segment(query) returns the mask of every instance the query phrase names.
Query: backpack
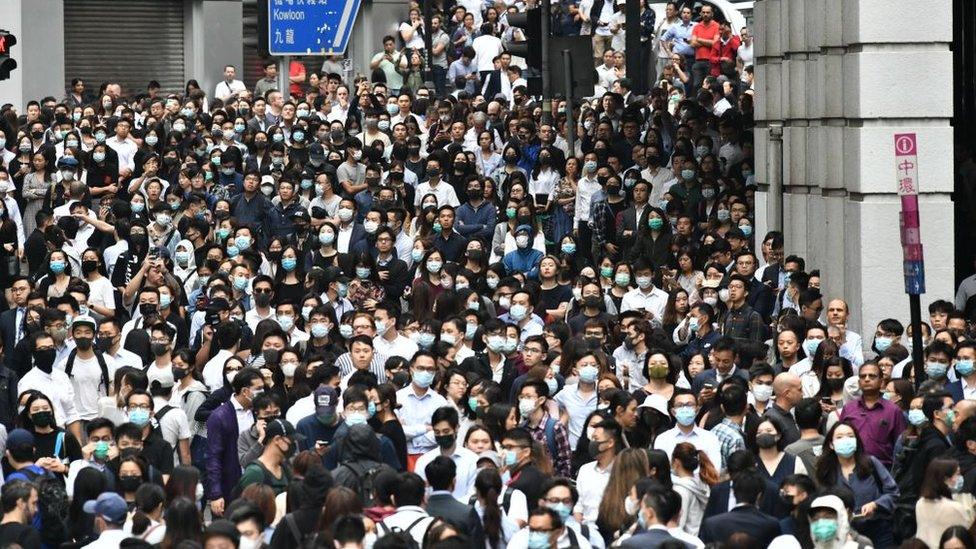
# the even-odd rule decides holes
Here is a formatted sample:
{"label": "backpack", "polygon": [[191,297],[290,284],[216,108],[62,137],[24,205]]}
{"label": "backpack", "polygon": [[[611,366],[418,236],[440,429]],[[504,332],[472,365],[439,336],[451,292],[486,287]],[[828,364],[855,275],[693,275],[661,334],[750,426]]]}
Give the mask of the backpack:
{"label": "backpack", "polygon": [[17,471],[34,484],[38,493],[38,513],[41,525],[40,532],[42,542],[47,546],[56,547],[67,539],[67,528],[66,524],[69,508],[69,500],[65,489],[63,480],[48,472],[38,473],[28,469]]}
{"label": "backpack", "polygon": [[397,527],[390,527],[381,521],[375,524],[380,532],[379,538],[393,534],[406,534],[405,538],[409,538],[411,542],[411,547],[417,548],[416,541],[412,534],[412,530],[420,523],[430,518],[430,516],[424,515],[412,522],[404,529]]}
{"label": "backpack", "polygon": [[374,497],[374,480],[377,474],[384,470],[379,466],[366,468],[354,462],[350,462],[342,464],[356,477],[358,484],[358,492],[364,507],[370,507],[375,504]]}
{"label": "backpack", "polygon": [[[512,497],[515,489],[510,486],[505,486],[503,493],[502,507],[505,512],[508,513],[510,509]],[[477,502],[477,495],[472,495],[469,499],[468,504],[472,506]]]}
{"label": "backpack", "polygon": [[555,429],[557,420],[551,417],[547,419],[545,427],[545,434],[547,445],[551,459],[554,463],[559,454],[559,450],[555,438]]}
{"label": "backpack", "polygon": [[[110,386],[110,381],[106,362],[103,353],[98,351],[94,351],[95,356],[101,371],[102,385],[103,383],[107,396]],[[76,356],[77,350],[73,349],[69,354],[64,371],[70,379],[72,376],[73,367]]]}

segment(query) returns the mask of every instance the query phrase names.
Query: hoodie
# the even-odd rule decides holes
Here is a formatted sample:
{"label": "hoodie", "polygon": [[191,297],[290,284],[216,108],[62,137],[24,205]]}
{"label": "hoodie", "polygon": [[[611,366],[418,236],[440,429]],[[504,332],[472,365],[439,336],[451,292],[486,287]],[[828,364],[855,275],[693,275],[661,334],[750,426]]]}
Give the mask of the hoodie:
{"label": "hoodie", "polygon": [[361,492],[367,489],[362,483],[370,471],[375,471],[372,478],[377,474],[384,472],[396,473],[391,467],[378,460],[381,454],[380,441],[374,430],[366,424],[349,427],[347,432],[339,444],[339,458],[340,466],[335,469],[333,473],[336,486],[344,486],[364,496],[364,504],[369,505],[373,504],[372,494],[364,494]]}
{"label": "hoodie", "polygon": [[834,538],[825,542],[817,541],[814,537],[811,529],[811,538],[813,541],[815,549],[857,549],[859,545],[851,536],[852,532],[847,511],[842,501],[839,497],[832,495],[817,497],[812,503],[810,508],[811,522],[812,524],[814,511],[819,508],[828,508],[836,512],[838,527]]}
{"label": "hoodie", "polygon": [[679,527],[691,535],[698,536],[699,529],[704,516],[705,509],[708,502],[710,487],[697,477],[680,477],[672,475],[673,489],[681,495],[682,502]]}

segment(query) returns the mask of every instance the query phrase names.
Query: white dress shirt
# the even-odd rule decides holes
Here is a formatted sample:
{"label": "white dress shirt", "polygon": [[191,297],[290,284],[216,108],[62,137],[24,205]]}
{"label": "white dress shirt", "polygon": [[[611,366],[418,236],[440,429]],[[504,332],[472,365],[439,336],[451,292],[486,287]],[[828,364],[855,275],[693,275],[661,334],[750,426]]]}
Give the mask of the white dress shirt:
{"label": "white dress shirt", "polygon": [[234,355],[230,350],[222,349],[217,352],[215,356],[206,363],[202,371],[203,382],[210,391],[216,391],[224,385],[223,367],[225,362]]}
{"label": "white dress shirt", "polygon": [[[469,497],[474,491],[474,484],[478,471],[477,462],[478,458],[475,453],[462,446],[456,445],[455,449],[450,457],[456,466],[455,484],[452,494],[458,501],[467,504]],[[417,461],[413,471],[426,481],[425,467],[437,457],[442,454],[440,448],[435,448],[423,454]]]}
{"label": "white dress shirt", "polygon": [[683,442],[691,443],[697,449],[705,452],[711,462],[717,466],[722,463],[720,442],[714,434],[695,425],[692,430],[686,434],[679,427],[675,427],[659,435],[654,443],[654,448],[665,451],[670,458],[676,445]]}
{"label": "white dress shirt", "polygon": [[575,510],[582,514],[585,521],[590,522],[597,520],[600,505],[612,471],[612,464],[605,469],[600,468],[597,461],[592,461],[581,465],[577,477],[577,486],[579,493],[579,499]]}
{"label": "white dress shirt", "polygon": [[436,446],[432,431],[428,429],[433,412],[438,408],[447,405],[447,400],[441,395],[429,387],[424,394],[417,396],[412,383],[397,392],[397,403],[401,406],[396,412],[401,422],[407,441],[407,454],[422,454],[432,449]]}
{"label": "white dress shirt", "polygon": [[19,395],[29,390],[36,390],[42,392],[51,400],[57,426],[63,428],[67,425],[80,419],[75,403],[75,398],[73,385],[68,377],[63,371],[54,368],[50,374],[44,372],[33,366],[19,382],[17,388]]}
{"label": "white dress shirt", "polygon": [[621,312],[626,312],[632,310],[646,310],[653,314],[653,319],[659,322],[662,320],[669,296],[666,292],[652,285],[648,291],[635,288],[626,292],[621,301]]}

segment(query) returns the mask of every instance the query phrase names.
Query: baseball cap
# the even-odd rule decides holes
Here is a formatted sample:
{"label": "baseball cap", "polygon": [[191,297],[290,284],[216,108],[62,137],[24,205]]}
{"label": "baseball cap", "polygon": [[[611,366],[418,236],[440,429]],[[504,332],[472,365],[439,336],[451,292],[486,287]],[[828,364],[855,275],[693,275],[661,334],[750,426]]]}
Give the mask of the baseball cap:
{"label": "baseball cap", "polygon": [[332,282],[337,281],[341,283],[348,283],[350,280],[350,278],[344,274],[342,270],[338,267],[334,266],[330,266],[325,269],[325,283],[328,284]]}
{"label": "baseball cap", "polygon": [[334,387],[327,385],[321,385],[314,391],[313,396],[315,407],[315,414],[320,417],[327,416],[334,416],[336,413],[336,407],[338,400],[338,392]]}
{"label": "baseball cap", "polygon": [[288,421],[280,419],[275,419],[267,423],[265,429],[265,435],[262,444],[268,444],[275,436],[283,436],[291,438],[294,440],[297,438],[295,427]]}
{"label": "baseball cap", "polygon": [[6,445],[8,449],[18,448],[35,447],[35,440],[33,434],[27,430],[18,428],[10,431],[7,438]]}
{"label": "baseball cap", "polygon": [[500,468],[502,465],[502,461],[500,455],[496,452],[492,450],[487,450],[479,454],[478,454],[476,462],[478,465],[483,460],[487,460],[494,464],[496,468]]}
{"label": "baseball cap", "polygon": [[119,495],[113,492],[106,492],[99,495],[96,500],[90,500],[84,503],[83,509],[86,513],[100,516],[105,520],[114,524],[122,524],[125,520],[128,512],[128,508],[124,499]]}
{"label": "baseball cap", "polygon": [[58,168],[62,167],[75,168],[80,164],[76,158],[68,156],[63,156],[58,162]]}
{"label": "baseball cap", "polygon": [[310,216],[307,210],[303,209],[297,209],[290,215],[291,219],[295,220],[300,219],[310,223]]}
{"label": "baseball cap", "polygon": [[527,224],[523,224],[516,227],[515,233],[524,232],[531,233],[532,231],[532,227]]}
{"label": "baseball cap", "polygon": [[97,329],[97,324],[91,316],[87,315],[79,315],[73,319],[71,326],[72,331],[73,330],[78,327],[83,326],[88,326],[95,330]]}

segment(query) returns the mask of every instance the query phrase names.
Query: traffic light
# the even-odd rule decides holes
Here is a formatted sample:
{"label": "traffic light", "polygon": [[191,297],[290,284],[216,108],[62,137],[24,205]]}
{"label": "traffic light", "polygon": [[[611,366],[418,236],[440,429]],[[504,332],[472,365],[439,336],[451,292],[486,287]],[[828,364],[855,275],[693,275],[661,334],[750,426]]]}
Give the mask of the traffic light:
{"label": "traffic light", "polygon": [[16,37],[12,34],[5,30],[0,29],[0,80],[5,80],[9,78],[11,71],[17,67],[16,61],[11,57],[10,52],[11,48],[17,43]]}
{"label": "traffic light", "polygon": [[510,54],[525,58],[528,69],[536,75],[541,74],[543,40],[541,20],[541,10],[537,8],[531,8],[524,12],[507,15],[508,25],[522,29],[525,40],[507,44],[506,49]]}

